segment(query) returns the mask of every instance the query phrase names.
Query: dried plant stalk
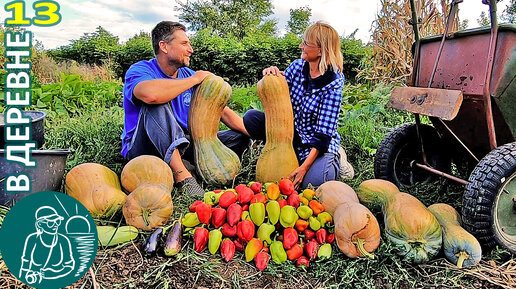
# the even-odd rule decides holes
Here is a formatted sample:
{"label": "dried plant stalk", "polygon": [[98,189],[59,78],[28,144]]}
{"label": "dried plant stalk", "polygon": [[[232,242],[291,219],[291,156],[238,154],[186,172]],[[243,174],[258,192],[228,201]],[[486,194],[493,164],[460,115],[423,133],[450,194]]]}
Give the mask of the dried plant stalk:
{"label": "dried plant stalk", "polygon": [[[411,48],[414,41],[414,35],[411,24],[408,23],[411,18],[410,0],[381,0],[381,9],[378,13],[372,27],[372,37],[373,53],[371,58],[367,62],[364,69],[357,76],[373,82],[394,83],[406,82],[412,71],[412,57]],[[446,24],[446,17],[451,7],[450,0],[416,0],[416,8],[417,14],[420,19],[419,27],[420,37],[441,34],[444,32]],[[455,15],[455,25],[449,32],[456,31],[458,26],[459,20],[457,15]]]}

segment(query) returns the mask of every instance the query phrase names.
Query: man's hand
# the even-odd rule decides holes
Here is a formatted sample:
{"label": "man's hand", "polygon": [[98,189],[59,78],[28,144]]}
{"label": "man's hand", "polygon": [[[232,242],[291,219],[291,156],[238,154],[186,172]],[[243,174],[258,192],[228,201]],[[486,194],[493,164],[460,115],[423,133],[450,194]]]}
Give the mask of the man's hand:
{"label": "man's hand", "polygon": [[279,70],[276,66],[272,66],[268,68],[267,68],[262,71],[262,73],[264,76],[267,75],[273,75],[277,76],[280,75],[284,75],[284,72]]}
{"label": "man's hand", "polygon": [[302,182],[307,171],[308,170],[303,167],[305,166],[300,166],[291,173],[287,178],[291,180],[293,182],[295,190],[296,188],[297,190],[302,183]]}
{"label": "man's hand", "polygon": [[213,75],[214,74],[208,71],[198,70],[200,71],[196,71],[194,75],[192,77],[195,79],[197,84],[201,83],[207,76]]}

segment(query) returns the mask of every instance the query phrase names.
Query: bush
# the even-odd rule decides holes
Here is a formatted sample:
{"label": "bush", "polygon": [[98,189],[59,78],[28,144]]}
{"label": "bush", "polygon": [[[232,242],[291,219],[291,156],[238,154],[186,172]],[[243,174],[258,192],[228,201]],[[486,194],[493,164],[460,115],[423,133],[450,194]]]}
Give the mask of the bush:
{"label": "bush", "polygon": [[83,111],[72,117],[67,115],[59,116],[55,114],[49,115],[46,119],[45,132],[45,142],[44,147],[47,149],[61,149],[70,148],[72,152],[68,157],[66,165],[66,172],[80,163],[93,162],[102,164],[110,168],[119,175],[125,162],[121,155],[121,141],[120,137],[123,130],[123,109],[119,107],[115,107],[108,109],[104,107],[98,106],[93,109]]}

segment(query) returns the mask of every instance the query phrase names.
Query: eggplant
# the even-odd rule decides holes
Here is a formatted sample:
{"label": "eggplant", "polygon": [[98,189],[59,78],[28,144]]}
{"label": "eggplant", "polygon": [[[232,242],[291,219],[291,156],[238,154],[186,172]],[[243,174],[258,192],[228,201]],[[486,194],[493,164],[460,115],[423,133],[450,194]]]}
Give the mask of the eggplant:
{"label": "eggplant", "polygon": [[182,243],[182,225],[180,221],[176,220],[172,225],[172,227],[168,234],[164,248],[164,254],[167,256],[173,256],[179,253],[181,249]]}
{"label": "eggplant", "polygon": [[163,234],[163,229],[162,227],[158,227],[145,242],[144,251],[148,253],[152,253],[156,251],[162,232]]}

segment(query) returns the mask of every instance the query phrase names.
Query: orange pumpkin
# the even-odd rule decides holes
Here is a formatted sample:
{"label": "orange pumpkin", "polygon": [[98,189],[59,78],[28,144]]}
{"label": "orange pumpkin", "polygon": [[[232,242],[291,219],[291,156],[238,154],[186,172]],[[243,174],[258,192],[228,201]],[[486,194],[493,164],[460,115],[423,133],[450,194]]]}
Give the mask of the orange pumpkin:
{"label": "orange pumpkin", "polygon": [[151,230],[165,224],[169,219],[173,211],[173,206],[169,187],[158,184],[143,184],[145,185],[138,186],[127,198],[123,208],[123,213],[127,224],[143,230]]}
{"label": "orange pumpkin", "polygon": [[83,204],[94,218],[111,218],[123,205],[127,196],[121,189],[118,177],[112,170],[100,164],[94,163],[85,163],[76,166],[69,171],[65,179],[65,189],[67,194],[73,197]]}
{"label": "orange pumpkin", "polygon": [[128,162],[124,167],[121,174],[121,183],[124,189],[129,193],[134,191],[138,187],[144,184],[159,184],[167,187],[171,192],[174,182],[173,175],[170,166],[161,159],[155,156],[147,155],[141,155]]}

